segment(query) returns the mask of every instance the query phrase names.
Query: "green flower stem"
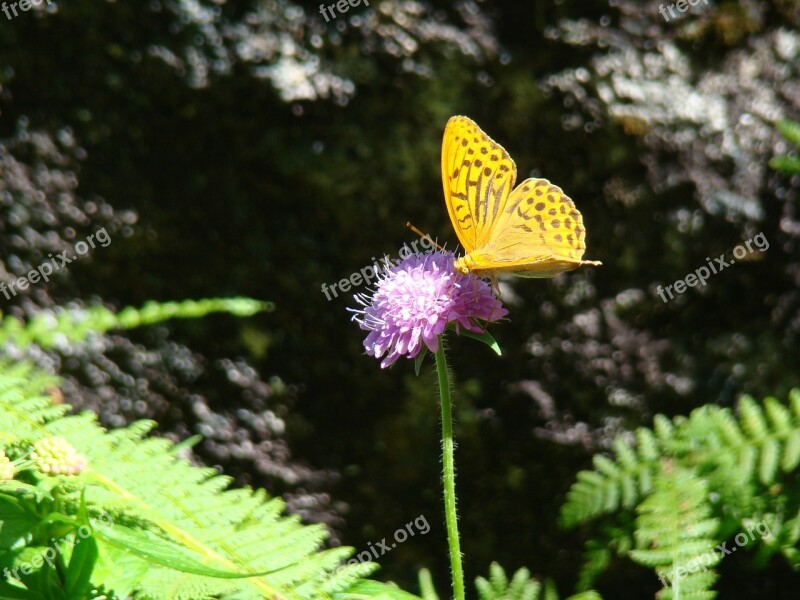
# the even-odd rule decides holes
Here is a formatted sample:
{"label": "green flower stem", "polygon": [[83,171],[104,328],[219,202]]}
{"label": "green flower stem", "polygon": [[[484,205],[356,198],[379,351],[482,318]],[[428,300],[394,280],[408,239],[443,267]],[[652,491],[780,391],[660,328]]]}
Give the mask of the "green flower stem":
{"label": "green flower stem", "polygon": [[442,415],[443,476],[444,484],[445,516],[450,556],[453,590],[455,600],[465,600],[463,574],[457,520],[455,484],[454,447],[449,376],[447,369],[444,347],[444,341],[440,338],[439,348],[435,354],[435,359],[439,385]]}

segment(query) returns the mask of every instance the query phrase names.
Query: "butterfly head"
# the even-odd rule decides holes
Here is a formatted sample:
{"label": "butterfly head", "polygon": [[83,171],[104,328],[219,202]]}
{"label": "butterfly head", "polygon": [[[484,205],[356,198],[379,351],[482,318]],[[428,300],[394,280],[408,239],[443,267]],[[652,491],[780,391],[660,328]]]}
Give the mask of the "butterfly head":
{"label": "butterfly head", "polygon": [[465,275],[469,274],[472,270],[472,266],[474,265],[474,262],[469,255],[468,255],[455,259],[454,266],[455,270]]}

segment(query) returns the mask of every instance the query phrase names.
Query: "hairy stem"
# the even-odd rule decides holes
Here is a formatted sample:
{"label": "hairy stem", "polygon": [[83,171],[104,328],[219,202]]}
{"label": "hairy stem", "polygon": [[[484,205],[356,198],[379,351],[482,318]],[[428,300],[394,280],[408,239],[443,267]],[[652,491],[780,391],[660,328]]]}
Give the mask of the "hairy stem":
{"label": "hairy stem", "polygon": [[451,406],[450,384],[444,348],[444,340],[440,339],[439,348],[435,354],[435,358],[440,394],[442,418],[443,476],[446,525],[450,557],[453,589],[455,600],[465,600],[460,544],[457,521],[455,483],[454,450],[453,430]]}

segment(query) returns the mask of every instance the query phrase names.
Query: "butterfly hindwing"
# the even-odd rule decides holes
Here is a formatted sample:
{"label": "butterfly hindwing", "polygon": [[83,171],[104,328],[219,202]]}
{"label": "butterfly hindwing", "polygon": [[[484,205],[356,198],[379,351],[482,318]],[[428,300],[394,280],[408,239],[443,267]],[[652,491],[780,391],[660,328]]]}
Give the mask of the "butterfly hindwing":
{"label": "butterfly hindwing", "polygon": [[585,233],[581,215],[572,202],[560,188],[543,179],[529,179],[524,181],[511,193],[503,213],[497,220],[487,243],[470,255],[471,270],[478,272],[502,272],[527,277],[550,277],[564,271],[576,268],[582,264],[594,264],[581,259],[585,249]]}
{"label": "butterfly hindwing", "polygon": [[531,178],[524,181],[512,192],[502,215],[497,221],[487,244],[487,248],[497,247],[497,252],[520,252],[524,255],[535,256],[539,254],[552,255],[575,261],[580,261],[585,250],[585,231],[581,215],[570,198],[557,186],[544,179],[535,179]]}
{"label": "butterfly hindwing", "polygon": [[467,117],[457,116],[449,119],[444,135],[442,151],[442,175],[446,203],[450,217],[460,242],[468,253],[482,246],[490,239],[497,219],[502,214],[516,179],[516,165],[502,146],[495,142]]}

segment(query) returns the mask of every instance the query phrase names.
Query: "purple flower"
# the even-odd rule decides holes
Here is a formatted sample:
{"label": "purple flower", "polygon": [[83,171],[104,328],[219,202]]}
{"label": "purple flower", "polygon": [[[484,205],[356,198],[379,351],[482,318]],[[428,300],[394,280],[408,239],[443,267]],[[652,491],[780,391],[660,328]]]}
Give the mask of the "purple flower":
{"label": "purple flower", "polygon": [[357,294],[355,300],[363,306],[354,317],[362,329],[369,331],[364,343],[367,354],[378,358],[386,356],[381,363],[382,369],[391,366],[400,356],[417,357],[424,345],[432,352],[438,351],[439,337],[449,323],[454,322],[457,334],[461,328],[477,333],[485,332],[474,320],[495,321],[509,313],[494,295],[488,283],[472,274],[466,275],[454,270],[454,255],[449,252],[415,253],[382,273],[372,294]]}

